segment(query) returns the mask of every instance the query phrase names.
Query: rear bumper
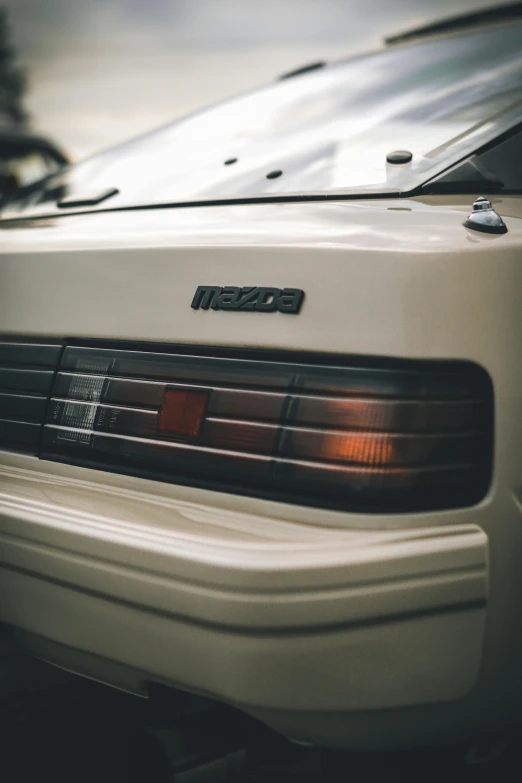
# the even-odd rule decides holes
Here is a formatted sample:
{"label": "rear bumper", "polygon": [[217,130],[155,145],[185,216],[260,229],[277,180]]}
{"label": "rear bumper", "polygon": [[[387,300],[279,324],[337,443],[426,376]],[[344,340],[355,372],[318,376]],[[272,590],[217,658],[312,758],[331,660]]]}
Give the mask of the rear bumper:
{"label": "rear bumper", "polygon": [[[65,667],[138,692],[146,692],[147,681],[163,682],[239,705],[250,712],[353,712],[429,704],[459,699],[473,688],[480,668],[488,591],[487,537],[477,525],[464,524],[389,530],[349,530],[260,516],[233,510],[230,496],[157,484],[3,453],[0,470],[0,620],[41,643],[33,651]],[[186,500],[189,493],[200,502]]]}

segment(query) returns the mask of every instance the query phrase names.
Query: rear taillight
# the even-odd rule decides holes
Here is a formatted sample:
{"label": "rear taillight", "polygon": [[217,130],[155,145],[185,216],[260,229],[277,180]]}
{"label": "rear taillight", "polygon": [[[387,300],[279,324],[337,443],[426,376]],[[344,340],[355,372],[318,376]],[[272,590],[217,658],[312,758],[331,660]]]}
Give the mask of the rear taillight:
{"label": "rear taillight", "polygon": [[487,373],[472,364],[403,363],[385,367],[300,364],[284,361],[93,348],[70,347],[65,350],[53,391],[42,443],[45,456],[143,474],[157,478],[269,496],[310,504],[384,511],[444,508],[473,504],[485,495],[490,481],[492,440],[492,391]]}
{"label": "rear taillight", "polygon": [[0,448],[36,454],[38,450],[40,435],[51,390],[62,348],[61,344],[35,343],[9,340],[0,342]]}

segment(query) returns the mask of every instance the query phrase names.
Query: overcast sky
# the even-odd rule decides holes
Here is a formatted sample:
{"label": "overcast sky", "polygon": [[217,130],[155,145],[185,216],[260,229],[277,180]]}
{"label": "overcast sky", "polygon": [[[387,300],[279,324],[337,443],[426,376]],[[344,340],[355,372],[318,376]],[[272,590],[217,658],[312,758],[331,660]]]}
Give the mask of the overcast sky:
{"label": "overcast sky", "polygon": [[109,144],[113,144],[208,104],[272,80],[281,72],[312,60],[340,58],[361,50],[379,46],[383,36],[419,24],[469,10],[501,5],[504,0],[305,0],[4,0],[10,19],[13,41],[30,82],[26,102],[36,129],[60,142],[75,157],[81,157]]}

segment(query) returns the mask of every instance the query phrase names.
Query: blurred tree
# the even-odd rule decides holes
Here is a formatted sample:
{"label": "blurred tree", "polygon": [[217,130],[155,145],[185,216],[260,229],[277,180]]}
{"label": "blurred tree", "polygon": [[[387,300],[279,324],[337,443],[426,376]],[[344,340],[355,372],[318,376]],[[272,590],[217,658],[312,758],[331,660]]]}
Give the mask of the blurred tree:
{"label": "blurred tree", "polygon": [[16,63],[14,50],[10,43],[10,33],[6,9],[0,6],[0,123],[18,127],[22,127],[27,124],[28,117],[23,106],[22,98],[26,87],[26,81],[24,75]]}

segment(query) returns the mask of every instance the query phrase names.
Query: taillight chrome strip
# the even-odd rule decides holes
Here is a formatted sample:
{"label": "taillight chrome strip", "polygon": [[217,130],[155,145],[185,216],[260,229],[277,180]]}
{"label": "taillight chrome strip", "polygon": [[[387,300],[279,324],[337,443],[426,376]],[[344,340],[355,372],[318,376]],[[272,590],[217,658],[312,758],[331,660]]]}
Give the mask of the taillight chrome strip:
{"label": "taillight chrome strip", "polygon": [[[424,460],[433,465],[449,455],[469,457],[480,443],[481,431],[468,431],[425,433],[396,433],[316,428],[279,423],[271,423],[206,416],[198,442],[200,447],[211,447],[278,456],[293,456],[297,454],[304,459],[320,459],[330,462],[364,464],[378,463],[385,457],[388,465],[414,465]],[[159,430],[160,411],[112,406],[104,404],[53,398],[49,410],[49,423],[59,422],[59,426],[75,430],[142,437],[163,442],[166,435]]]}
{"label": "taillight chrome strip", "polygon": [[325,393],[358,394],[379,397],[407,396],[415,398],[453,399],[469,396],[473,387],[467,373],[440,369],[432,370],[398,370],[379,367],[349,366],[344,367],[265,360],[261,358],[250,359],[179,353],[164,353],[105,348],[91,348],[70,346],[65,349],[61,363],[61,370],[94,375],[144,378],[191,385],[228,386],[256,386],[265,390],[269,389],[308,393],[318,389]]}
{"label": "taillight chrome strip", "polygon": [[303,468],[332,471],[338,473],[358,475],[366,474],[382,477],[397,475],[404,477],[474,469],[473,463],[435,465],[427,467],[412,467],[405,469],[398,466],[391,466],[385,469],[381,467],[331,464],[311,460],[293,459],[263,455],[173,441],[160,441],[148,438],[55,425],[46,425],[44,439],[50,440],[50,433],[54,432],[56,436],[71,445],[85,443],[88,437],[104,442],[119,442],[125,448],[126,444],[135,444],[139,447],[141,455],[146,459],[147,453],[142,451],[142,447],[150,447],[151,452],[162,453],[176,452],[195,455],[202,454],[224,460],[230,459],[256,461],[271,465],[293,465]]}
{"label": "taillight chrome strip", "polygon": [[451,430],[453,426],[468,428],[483,405],[483,399],[379,399],[374,397],[318,395],[292,389],[285,393],[246,388],[240,389],[216,385],[186,384],[153,380],[119,378],[112,376],[60,373],[57,377],[53,392],[53,400],[88,402],[126,408],[160,410],[167,388],[192,389],[211,393],[207,414],[216,417],[291,423],[302,426],[324,426],[335,425],[335,429],[359,429],[382,430],[395,424],[401,431],[428,431]]}

